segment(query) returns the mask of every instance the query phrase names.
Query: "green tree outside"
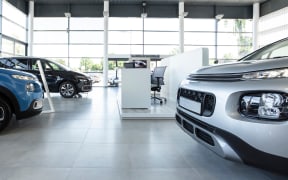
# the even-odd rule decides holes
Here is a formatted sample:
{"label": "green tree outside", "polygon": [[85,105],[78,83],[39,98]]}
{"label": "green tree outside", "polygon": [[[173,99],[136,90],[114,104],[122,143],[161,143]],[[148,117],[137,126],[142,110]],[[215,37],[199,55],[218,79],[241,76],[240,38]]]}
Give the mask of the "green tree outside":
{"label": "green tree outside", "polygon": [[92,70],[93,62],[90,58],[86,57],[82,57],[80,61],[80,67],[81,71],[87,72],[85,71],[91,71]]}
{"label": "green tree outside", "polygon": [[247,36],[243,35],[243,31],[244,31],[246,25],[246,21],[243,19],[236,19],[234,24],[234,28],[233,29],[235,34],[238,35],[238,47],[239,45],[238,51],[238,55],[241,57],[251,52],[252,44],[252,38]]}
{"label": "green tree outside", "polygon": [[[100,63],[93,63],[93,62],[90,58],[86,57],[82,57],[80,61],[80,70],[85,72],[94,71],[103,71],[103,58]],[[108,64],[108,70],[114,70],[116,67],[116,61],[109,61]],[[118,67],[123,67],[124,61],[118,61],[117,64]]]}

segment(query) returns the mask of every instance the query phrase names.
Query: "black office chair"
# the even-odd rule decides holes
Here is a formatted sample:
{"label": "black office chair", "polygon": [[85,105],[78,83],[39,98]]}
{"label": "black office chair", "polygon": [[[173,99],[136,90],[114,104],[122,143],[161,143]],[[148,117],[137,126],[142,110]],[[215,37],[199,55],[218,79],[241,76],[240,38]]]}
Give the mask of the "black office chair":
{"label": "black office chair", "polygon": [[159,100],[160,104],[162,104],[164,100],[165,103],[168,100],[164,97],[160,97],[156,96],[156,92],[160,92],[161,90],[161,86],[164,85],[164,74],[167,66],[157,66],[159,67],[155,67],[151,75],[151,91],[153,91],[154,92],[152,97],[150,98],[154,100],[154,103],[157,100]]}

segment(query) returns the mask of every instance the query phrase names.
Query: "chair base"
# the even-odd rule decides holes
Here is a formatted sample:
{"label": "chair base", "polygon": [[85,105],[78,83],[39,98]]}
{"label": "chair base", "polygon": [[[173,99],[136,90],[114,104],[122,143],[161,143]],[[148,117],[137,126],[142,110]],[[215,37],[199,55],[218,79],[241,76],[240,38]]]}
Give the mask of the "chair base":
{"label": "chair base", "polygon": [[163,104],[164,101],[166,104],[167,100],[167,99],[163,97],[159,97],[153,96],[150,98],[154,100],[154,103],[158,100],[160,104]]}

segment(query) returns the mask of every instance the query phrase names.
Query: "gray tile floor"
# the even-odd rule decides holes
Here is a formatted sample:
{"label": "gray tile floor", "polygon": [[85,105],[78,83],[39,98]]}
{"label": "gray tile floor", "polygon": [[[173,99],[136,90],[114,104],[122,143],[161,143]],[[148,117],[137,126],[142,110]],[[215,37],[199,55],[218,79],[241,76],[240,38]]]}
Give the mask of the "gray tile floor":
{"label": "gray tile floor", "polygon": [[56,94],[52,96],[56,111],[55,113],[43,113],[36,117],[13,123],[9,129],[0,135],[0,180],[116,180],[183,180],[230,179],[234,180],[251,179],[271,180],[288,178],[284,176],[252,167],[225,160],[195,142],[178,128],[174,121],[170,119],[152,120],[132,120],[121,120],[117,103],[117,88],[106,88],[96,87],[92,92],[78,99],[64,99]]}

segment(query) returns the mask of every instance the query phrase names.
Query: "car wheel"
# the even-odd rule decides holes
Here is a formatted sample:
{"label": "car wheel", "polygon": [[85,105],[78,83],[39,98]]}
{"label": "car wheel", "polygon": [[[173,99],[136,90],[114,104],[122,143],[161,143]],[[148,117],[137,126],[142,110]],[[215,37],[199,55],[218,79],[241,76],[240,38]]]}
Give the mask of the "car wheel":
{"label": "car wheel", "polygon": [[12,116],[11,109],[7,102],[4,99],[0,98],[0,131],[5,129],[9,124],[10,120]]}
{"label": "car wheel", "polygon": [[73,83],[72,83],[68,81],[61,83],[59,89],[59,91],[62,97],[67,98],[72,98],[76,93],[76,89]]}

